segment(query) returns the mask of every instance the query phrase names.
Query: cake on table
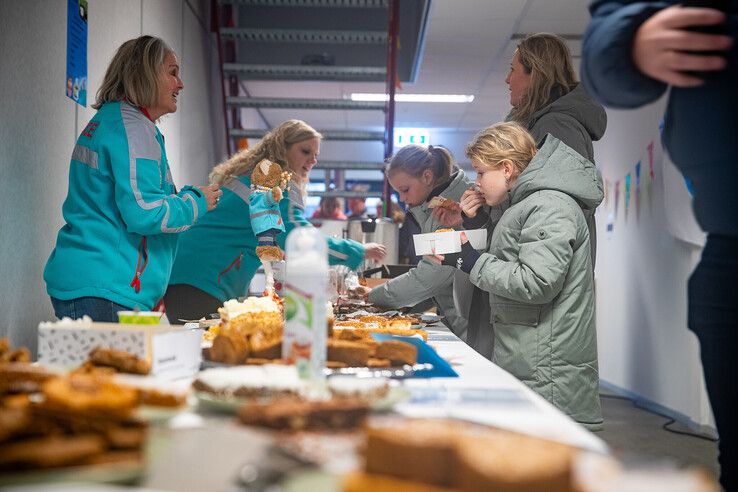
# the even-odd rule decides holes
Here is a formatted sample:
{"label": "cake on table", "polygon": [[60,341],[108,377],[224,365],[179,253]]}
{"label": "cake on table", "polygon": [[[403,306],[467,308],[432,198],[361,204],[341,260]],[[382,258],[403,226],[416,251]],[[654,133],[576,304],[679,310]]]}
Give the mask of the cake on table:
{"label": "cake on table", "polygon": [[280,305],[273,296],[250,297],[241,302],[234,299],[225,302],[222,308],[218,310],[222,322],[217,328],[218,335],[216,335],[209,353],[211,360],[231,364],[243,363],[247,358],[256,358],[269,359],[278,358],[281,354],[281,343],[284,325],[282,310]]}

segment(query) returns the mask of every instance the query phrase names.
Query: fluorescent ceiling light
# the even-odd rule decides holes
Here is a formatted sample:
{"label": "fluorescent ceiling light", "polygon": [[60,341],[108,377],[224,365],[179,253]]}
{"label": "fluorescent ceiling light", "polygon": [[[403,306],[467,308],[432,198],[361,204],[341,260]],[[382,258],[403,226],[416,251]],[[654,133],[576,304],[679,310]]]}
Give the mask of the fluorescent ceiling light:
{"label": "fluorescent ceiling light", "polygon": [[[395,101],[400,102],[427,102],[450,103],[469,103],[473,101],[475,97],[474,95],[444,94],[395,94]],[[352,93],[349,98],[354,101],[365,101],[378,102],[389,100],[389,95],[384,93]]]}

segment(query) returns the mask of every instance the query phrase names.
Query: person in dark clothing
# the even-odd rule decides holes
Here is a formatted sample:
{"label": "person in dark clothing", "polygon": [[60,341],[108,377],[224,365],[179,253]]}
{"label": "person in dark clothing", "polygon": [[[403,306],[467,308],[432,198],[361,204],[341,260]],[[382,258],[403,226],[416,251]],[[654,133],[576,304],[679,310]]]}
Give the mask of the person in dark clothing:
{"label": "person in dark clothing", "polygon": [[422,257],[415,254],[413,235],[422,233],[420,226],[412,214],[406,214],[405,219],[400,228],[398,241],[399,247],[399,260],[400,264],[408,264],[417,265],[422,258]]}
{"label": "person in dark clothing", "polygon": [[[704,8],[683,7],[675,1],[597,0],[590,4],[592,20],[586,32],[583,47],[582,80],[589,93],[604,104],[616,108],[635,108],[656,100],[671,86],[663,134],[664,145],[676,165],[693,184],[693,208],[699,224],[709,234],[702,258],[688,283],[689,327],[699,338],[705,379],[720,439],[719,444],[722,486],[728,491],[736,490],[736,416],[738,411],[732,394],[738,372],[738,289],[726,287],[734,283],[738,273],[738,195],[735,188],[738,183],[738,141],[735,120],[738,109],[738,59],[735,39],[738,32],[738,0],[727,0],[727,12]],[[706,27],[713,28],[714,32],[703,32]]]}

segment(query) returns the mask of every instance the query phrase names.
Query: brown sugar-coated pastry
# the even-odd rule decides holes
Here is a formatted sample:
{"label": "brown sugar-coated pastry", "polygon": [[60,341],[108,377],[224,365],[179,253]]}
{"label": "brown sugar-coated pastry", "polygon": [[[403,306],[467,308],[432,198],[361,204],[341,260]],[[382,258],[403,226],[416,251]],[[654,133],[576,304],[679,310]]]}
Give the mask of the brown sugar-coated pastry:
{"label": "brown sugar-coated pastry", "polygon": [[369,331],[364,329],[342,328],[340,326],[334,327],[333,338],[337,340],[354,341],[360,341],[370,339]]}
{"label": "brown sugar-coated pastry", "polygon": [[137,391],[139,400],[139,404],[144,405],[162,407],[171,407],[169,408],[179,407],[185,404],[187,400],[187,395],[184,393],[170,393],[151,388],[135,388]]}
{"label": "brown sugar-coated pastry", "polygon": [[0,400],[0,409],[26,409],[30,404],[29,394],[21,393],[19,394],[12,394],[3,396]]}
{"label": "brown sugar-coated pastry", "polygon": [[108,348],[95,347],[90,353],[88,357],[89,361],[96,365],[110,367],[114,368],[120,372],[127,373],[144,375],[149,373],[151,368],[150,363],[135,356],[125,351]]}
{"label": "brown sugar-coated pastry", "polygon": [[42,437],[4,444],[0,449],[0,470],[13,470],[41,467],[52,467],[69,465],[81,463],[93,456],[103,452],[106,448],[104,440],[99,436],[92,434],[79,434],[72,436],[58,436]]}
{"label": "brown sugar-coated pastry", "polygon": [[45,397],[44,406],[74,412],[80,415],[100,415],[120,417],[128,417],[138,402],[138,395],[135,389],[113,383],[109,378],[98,377],[80,374],[72,374],[66,377],[59,377],[49,380],[42,384],[42,391]]}
{"label": "brown sugar-coated pastry", "polygon": [[350,367],[344,362],[343,362],[327,360],[326,363],[326,367],[329,369],[340,369]]}
{"label": "brown sugar-coated pastry", "polygon": [[413,336],[418,335],[425,341],[427,341],[427,337],[428,335],[426,331],[422,329],[407,329],[391,327],[381,327],[383,328],[370,329],[371,332],[378,333],[385,333],[400,336],[412,337]]}
{"label": "brown sugar-coated pastry", "polygon": [[10,438],[17,433],[23,430],[30,422],[29,414],[25,408],[16,408],[0,407],[0,443]]}
{"label": "brown sugar-coated pastry", "polygon": [[7,337],[2,337],[0,340],[0,364],[10,362],[31,362],[31,356],[30,352],[26,347],[22,347],[15,350],[12,350],[10,342]]}
{"label": "brown sugar-coated pastry", "polygon": [[350,367],[362,367],[367,365],[371,349],[366,345],[361,343],[337,340],[329,340],[327,348],[327,360],[332,361],[344,362]]}
{"label": "brown sugar-coated pastry", "polygon": [[317,400],[313,401],[296,398],[284,397],[268,403],[246,403],[238,410],[238,415],[242,423],[246,425],[262,426],[277,429],[295,430],[316,429],[351,429],[362,425],[369,411],[368,403],[356,398],[335,398],[328,400]]}
{"label": "brown sugar-coated pastry", "polygon": [[89,360],[87,360],[78,367],[74,369],[71,373],[76,374],[87,374],[99,376],[113,376],[118,372],[115,368],[106,366],[98,366]]}
{"label": "brown sugar-coated pastry", "polygon": [[413,365],[417,362],[417,347],[409,343],[397,340],[387,340],[379,343],[375,350],[375,357],[379,358],[388,359],[392,362],[393,365],[402,365],[406,364]]}
{"label": "brown sugar-coated pastry", "polygon": [[276,364],[278,365],[285,364],[284,360],[280,358],[271,359],[261,358],[247,358],[244,363],[247,365],[257,365]]}
{"label": "brown sugar-coated pastry", "polygon": [[412,328],[412,323],[410,320],[402,319],[396,319],[392,318],[394,319],[389,319],[383,323],[384,328],[389,328],[404,329],[408,330]]}
{"label": "brown sugar-coated pastry", "polygon": [[12,394],[25,394],[38,392],[42,383],[57,376],[42,367],[23,362],[9,362],[0,364],[0,396]]}
{"label": "brown sugar-coated pastry", "polygon": [[56,376],[57,375],[40,366],[36,366],[25,362],[13,362],[0,365],[0,384],[4,383],[25,382],[41,383]]}
{"label": "brown sugar-coated pastry", "polygon": [[112,426],[105,430],[104,435],[108,445],[113,449],[140,449],[144,444],[146,439],[147,431],[145,427],[125,426]]}
{"label": "brown sugar-coated pastry", "polygon": [[31,355],[29,350],[25,346],[15,350],[9,350],[1,354],[0,355],[0,363],[7,362],[31,362]]}
{"label": "brown sugar-coated pastry", "polygon": [[388,368],[392,366],[392,362],[388,359],[376,358],[369,358],[368,360],[367,367],[372,368]]}

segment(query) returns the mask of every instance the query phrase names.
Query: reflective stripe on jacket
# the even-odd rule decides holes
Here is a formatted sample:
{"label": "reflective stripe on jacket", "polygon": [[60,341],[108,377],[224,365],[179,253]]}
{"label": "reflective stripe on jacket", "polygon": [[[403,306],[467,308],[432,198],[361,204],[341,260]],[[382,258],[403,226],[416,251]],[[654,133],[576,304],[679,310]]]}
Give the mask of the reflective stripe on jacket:
{"label": "reflective stripe on jacket", "polygon": [[[261,194],[252,193],[249,176],[240,176],[222,185],[223,195],[217,208],[204,217],[197,225],[181,235],[177,255],[169,284],[185,284],[194,286],[223,301],[246,295],[250,283],[261,263],[255,253],[257,242],[254,223],[250,220],[252,209],[252,200]],[[277,236],[278,244],[284,249],[287,234],[296,227],[313,226],[305,219],[302,195],[296,183],[290,183],[289,190],[279,203],[279,210],[285,230]],[[330,264],[343,264],[356,269],[364,259],[364,248],[361,244],[350,240],[328,238]]]}
{"label": "reflective stripe on jacket", "polygon": [[81,297],[100,297],[131,308],[151,309],[165,292],[177,246],[177,233],[187,230],[208,211],[206,199],[199,190],[188,187],[177,193],[171,177],[163,137],[156,126],[138,109],[124,102],[111,102],[103,105],[84,129],[76,142],[70,165],[68,194],[62,209],[65,224],[58,233],[57,241],[45,268],[44,277],[49,295],[62,300],[69,300]]}

